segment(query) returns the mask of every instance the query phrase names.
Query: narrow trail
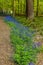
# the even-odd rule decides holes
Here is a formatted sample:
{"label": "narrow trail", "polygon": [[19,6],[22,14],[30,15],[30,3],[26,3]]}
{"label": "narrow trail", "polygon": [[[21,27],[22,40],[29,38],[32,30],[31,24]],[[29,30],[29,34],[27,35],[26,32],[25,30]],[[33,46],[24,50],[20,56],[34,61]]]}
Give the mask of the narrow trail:
{"label": "narrow trail", "polygon": [[[41,52],[37,54],[37,60],[35,65],[43,65],[43,52]],[[43,36],[42,36],[38,34],[36,34],[36,39],[35,37],[36,42],[41,42],[39,43],[42,47],[43,45]]]}
{"label": "narrow trail", "polygon": [[5,24],[1,18],[0,19],[0,65],[14,65],[14,64],[11,60],[12,52],[13,50],[11,46],[10,39],[10,29],[6,23]]}
{"label": "narrow trail", "polygon": [[39,53],[37,56],[37,61],[36,65],[43,65],[43,53]]}

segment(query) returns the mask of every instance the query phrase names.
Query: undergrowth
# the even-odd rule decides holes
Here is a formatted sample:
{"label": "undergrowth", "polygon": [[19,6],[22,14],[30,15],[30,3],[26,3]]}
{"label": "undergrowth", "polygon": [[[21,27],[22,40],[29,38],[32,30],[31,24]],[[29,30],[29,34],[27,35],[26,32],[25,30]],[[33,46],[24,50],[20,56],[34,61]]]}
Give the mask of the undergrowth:
{"label": "undergrowth", "polygon": [[35,17],[33,21],[30,21],[24,17],[16,17],[17,20],[24,25],[32,28],[38,32],[39,32],[39,34],[43,35],[43,17]]}
{"label": "undergrowth", "polygon": [[[11,33],[10,38],[14,49],[13,60],[17,65],[27,65],[31,64],[34,65],[36,62],[37,58],[37,54],[41,52],[43,52],[43,46],[36,46],[35,43],[33,43],[32,39],[34,35],[33,30],[32,28],[27,28],[23,26],[22,28],[22,26],[20,27],[17,22],[17,24],[16,24],[13,22],[6,21],[11,28]],[[39,21],[39,20],[38,19],[38,21]],[[24,21],[24,23],[25,23],[25,22]],[[35,22],[34,23],[35,25]],[[36,21],[36,23],[37,23],[37,22]],[[39,23],[38,22],[38,24],[39,24]],[[26,25],[27,27],[27,24]]]}

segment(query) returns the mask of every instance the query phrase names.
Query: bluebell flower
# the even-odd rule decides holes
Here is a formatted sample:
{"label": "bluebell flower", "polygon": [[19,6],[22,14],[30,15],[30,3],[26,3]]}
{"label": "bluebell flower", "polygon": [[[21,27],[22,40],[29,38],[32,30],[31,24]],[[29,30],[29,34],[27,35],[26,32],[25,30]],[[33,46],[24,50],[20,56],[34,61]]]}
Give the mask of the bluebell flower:
{"label": "bluebell flower", "polygon": [[41,43],[39,42],[35,43],[33,43],[33,49],[38,47],[41,46]]}
{"label": "bluebell flower", "polygon": [[[17,27],[12,27],[12,29],[14,33],[15,34],[19,35],[19,37],[23,39],[25,42],[27,40],[28,42],[27,38],[24,38],[26,37],[24,36],[29,37],[31,38],[33,33],[35,32],[31,31],[29,31],[31,30],[27,27],[18,22],[17,20],[10,16],[6,16],[5,19],[6,21],[10,22],[14,22],[14,25]],[[18,30],[18,31],[17,32],[17,30]]]}
{"label": "bluebell flower", "polygon": [[41,46],[41,42],[34,43],[36,44],[36,48],[37,47]]}
{"label": "bluebell flower", "polygon": [[34,63],[30,62],[29,65],[34,65]]}

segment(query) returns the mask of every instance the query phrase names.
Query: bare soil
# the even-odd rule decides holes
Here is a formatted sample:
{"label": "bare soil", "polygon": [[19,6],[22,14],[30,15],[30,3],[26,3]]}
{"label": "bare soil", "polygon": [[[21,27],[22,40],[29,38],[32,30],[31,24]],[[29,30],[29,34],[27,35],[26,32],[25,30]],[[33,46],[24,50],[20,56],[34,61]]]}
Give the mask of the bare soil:
{"label": "bare soil", "polygon": [[[43,65],[43,53],[41,52],[37,54],[37,60],[35,65]],[[43,46],[43,36],[38,33],[37,33],[34,39],[33,39],[36,43],[39,42],[40,42],[41,46]]]}
{"label": "bare soil", "polygon": [[10,29],[6,23],[4,22],[3,21],[3,17],[2,20],[0,16],[0,65],[14,65],[13,61],[11,61],[12,53],[13,53],[13,49],[10,42]]}
{"label": "bare soil", "polygon": [[43,53],[39,53],[37,56],[37,61],[35,65],[43,65]]}

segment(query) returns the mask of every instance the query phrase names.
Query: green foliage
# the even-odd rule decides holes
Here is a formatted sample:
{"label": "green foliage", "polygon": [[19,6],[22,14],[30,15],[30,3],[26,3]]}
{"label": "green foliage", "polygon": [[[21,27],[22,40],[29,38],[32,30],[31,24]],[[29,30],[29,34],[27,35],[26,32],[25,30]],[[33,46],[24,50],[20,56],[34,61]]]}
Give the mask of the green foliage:
{"label": "green foliage", "polygon": [[[37,57],[36,57],[38,53],[43,52],[43,46],[37,47],[38,48],[33,48],[33,43],[32,38],[28,37],[25,36],[25,34],[22,36],[26,37],[25,40],[21,38],[20,38],[18,34],[19,34],[19,30],[17,29],[16,28],[15,24],[12,22],[8,22],[8,24],[11,28],[11,35],[10,36],[11,40],[14,50],[13,58],[14,62],[18,65],[27,65],[31,62],[34,62],[35,63],[37,59]],[[31,28],[34,24],[35,26],[36,24],[36,28],[37,28],[39,27],[37,27],[39,23],[39,25],[42,25],[42,23],[40,24],[40,22],[38,18],[34,20],[36,22],[33,23],[32,21],[30,24],[31,26],[32,24]],[[14,28],[17,33],[16,34],[12,28]],[[33,30],[30,28],[30,32],[31,31]],[[41,17],[40,20],[42,20]],[[24,23],[25,23],[25,22],[24,21]],[[27,24],[26,25],[27,27]],[[39,29],[40,29],[41,28],[39,28]],[[28,41],[28,42],[27,43],[27,41]]]}
{"label": "green foliage", "polygon": [[40,54],[40,52],[43,53],[43,46],[41,46],[37,48],[37,50]]}
{"label": "green foliage", "polygon": [[[19,34],[19,31],[18,28],[16,28],[16,25],[13,22],[8,22],[8,25],[11,27],[11,35],[10,35],[11,41],[14,48],[13,60],[14,60],[14,62],[16,62],[18,65],[28,65],[30,62],[34,62],[35,64],[36,60],[37,60],[37,57],[36,57],[38,53],[43,52],[43,46],[37,47],[37,48],[33,48],[33,41],[32,41],[32,38],[25,36],[25,34],[24,35],[22,34],[22,35],[25,39],[22,39],[21,37],[19,37],[18,33]],[[33,21],[30,23],[30,25],[28,24],[28,26],[30,26],[30,30],[28,30],[32,32],[33,29],[32,29],[34,27],[34,30],[35,28],[40,31],[40,32],[41,28],[43,29],[43,24],[42,23],[43,23],[42,19],[43,20],[43,18],[41,16],[40,19],[38,17],[33,20]],[[22,21],[19,22],[25,21],[21,18],[20,20],[22,19]],[[41,24],[40,21],[42,22]],[[40,26],[42,27],[40,28]],[[27,23],[26,26],[27,26]],[[13,29],[15,29],[13,30]],[[19,20],[19,19],[18,19]],[[25,23],[25,22],[24,22]],[[25,24],[24,24],[25,25]],[[32,28],[31,27],[32,27]],[[14,31],[15,30],[15,31]],[[43,31],[43,30],[42,31]]]}
{"label": "green foliage", "polygon": [[[22,14],[20,13],[25,14],[26,10],[26,0],[18,0],[20,1],[16,0],[13,2],[15,2],[14,5],[16,12],[17,15],[19,10],[19,14]],[[19,9],[18,10],[18,8],[19,8]]]}
{"label": "green foliage", "polygon": [[[41,35],[43,35],[43,17],[35,17],[33,21],[30,21],[26,19],[25,17],[16,17],[16,18],[19,22],[22,23],[23,25],[27,26],[33,29],[32,30],[35,30],[40,33]],[[26,22],[25,22],[26,21]],[[31,29],[30,30],[31,30]]]}
{"label": "green foliage", "polygon": [[[0,12],[2,9],[4,13],[5,12],[7,14],[11,14],[11,10],[13,13],[12,8],[13,10],[13,4],[12,6],[13,2],[14,1],[14,5],[16,13],[16,14],[20,13],[18,14],[26,14],[26,0],[19,0],[19,2],[18,4],[18,0],[6,0],[7,1],[3,0],[0,0]],[[43,0],[39,0],[39,14],[43,14]],[[36,16],[37,3],[37,0],[34,0],[34,12]]]}
{"label": "green foliage", "polygon": [[[34,50],[32,46],[33,46],[33,42],[32,42],[32,39],[28,37],[28,38],[26,37],[26,40],[23,40],[22,38],[19,37],[19,35],[17,35],[12,29],[10,38],[11,38],[11,41],[14,48],[13,60],[14,60],[14,62],[16,62],[18,65],[28,65],[30,62],[34,62],[35,63],[36,62],[37,49],[35,48]],[[15,28],[15,25],[11,23],[9,23],[10,26]],[[29,41],[27,42],[27,41]],[[17,30],[16,30],[17,31]],[[18,32],[19,33],[19,32]],[[24,35],[25,36],[25,35]],[[29,43],[28,43],[29,42]]]}
{"label": "green foliage", "polygon": [[5,11],[6,15],[7,13],[10,14],[12,9],[12,0],[5,0],[7,1],[3,0],[0,0],[0,9],[2,9],[4,13]]}

